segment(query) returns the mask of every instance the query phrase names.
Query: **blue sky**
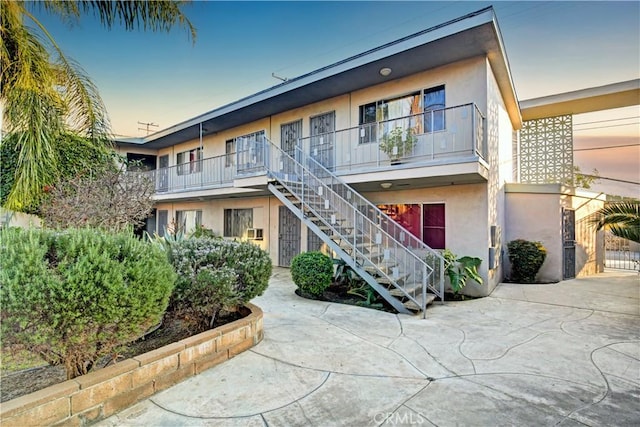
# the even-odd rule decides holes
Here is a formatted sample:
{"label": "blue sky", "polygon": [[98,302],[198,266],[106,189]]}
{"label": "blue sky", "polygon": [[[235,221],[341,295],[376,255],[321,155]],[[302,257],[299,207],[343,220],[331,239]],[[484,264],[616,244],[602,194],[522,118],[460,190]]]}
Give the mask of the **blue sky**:
{"label": "blue sky", "polygon": [[[195,45],[190,42],[185,30],[175,29],[170,33],[126,32],[120,28],[105,31],[93,18],[83,18],[78,26],[69,27],[41,13],[37,14],[66,53],[81,64],[97,85],[108,109],[115,134],[141,137],[138,122],[153,122],[164,128],[279,83],[271,74],[291,78],[399,38],[493,4],[497,15],[519,100],[640,78],[640,2],[613,2],[538,1],[534,2],[485,1],[341,2],[234,2],[195,1],[184,10],[198,31]],[[638,126],[632,124],[615,128],[616,134],[638,139]],[[638,107],[628,111],[616,112],[616,117],[639,116]],[[595,167],[587,160],[585,170]],[[640,150],[630,154],[638,160]]]}

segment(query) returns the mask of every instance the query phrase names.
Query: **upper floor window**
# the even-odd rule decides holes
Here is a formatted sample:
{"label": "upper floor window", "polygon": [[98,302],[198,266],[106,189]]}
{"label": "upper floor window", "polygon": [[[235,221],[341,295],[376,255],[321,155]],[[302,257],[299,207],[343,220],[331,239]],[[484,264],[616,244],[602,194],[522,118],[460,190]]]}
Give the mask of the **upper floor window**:
{"label": "upper floor window", "polygon": [[[360,106],[359,114],[360,136],[360,143],[376,142],[378,138],[398,127],[405,129],[412,129],[416,134],[444,129],[444,108],[445,102],[444,93],[444,85],[422,90],[394,98],[390,98],[366,104]],[[424,111],[424,119],[421,117]]]}
{"label": "upper floor window", "polygon": [[227,167],[231,167],[235,166],[236,143],[234,139],[230,139],[225,142],[225,166]]}
{"label": "upper floor window", "polygon": [[201,171],[202,165],[202,148],[200,147],[198,148],[178,153],[177,155],[176,164],[178,165],[177,170],[178,175],[184,175],[188,174],[197,173]]}
{"label": "upper floor window", "polygon": [[424,90],[424,126],[426,132],[440,131],[445,129],[445,86],[440,86]]}
{"label": "upper floor window", "polygon": [[360,142],[361,143],[365,143],[374,142],[376,139],[376,124],[378,120],[377,111],[377,102],[373,102],[359,107]]}

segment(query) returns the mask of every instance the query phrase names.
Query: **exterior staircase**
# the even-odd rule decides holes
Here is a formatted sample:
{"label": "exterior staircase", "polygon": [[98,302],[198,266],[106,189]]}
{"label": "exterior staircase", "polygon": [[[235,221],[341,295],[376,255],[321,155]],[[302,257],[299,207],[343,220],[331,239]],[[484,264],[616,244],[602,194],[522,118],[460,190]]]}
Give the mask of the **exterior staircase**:
{"label": "exterior staircase", "polygon": [[408,314],[418,312],[426,313],[426,306],[438,298],[444,302],[444,272],[445,260],[440,254],[427,246],[313,158],[296,146],[295,159],[265,138],[261,146],[247,148],[254,153],[264,150],[262,157],[269,181],[268,189],[286,206],[339,257],[357,273],[380,295],[399,312]]}

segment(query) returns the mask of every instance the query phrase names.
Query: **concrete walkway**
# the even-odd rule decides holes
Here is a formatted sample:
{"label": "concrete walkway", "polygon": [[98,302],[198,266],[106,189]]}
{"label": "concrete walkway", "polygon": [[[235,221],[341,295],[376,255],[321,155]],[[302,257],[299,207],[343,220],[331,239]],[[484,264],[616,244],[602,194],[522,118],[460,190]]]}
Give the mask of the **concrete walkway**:
{"label": "concrete walkway", "polygon": [[577,279],[549,285],[501,284],[489,298],[433,305],[428,311],[426,319],[343,305],[312,301],[296,297],[288,270],[276,269],[267,293],[253,301],[264,310],[265,339],[258,346],[218,366],[158,394],[98,424],[102,426],[228,426],[454,426],[640,426],[640,282],[638,274],[611,271],[593,278]]}

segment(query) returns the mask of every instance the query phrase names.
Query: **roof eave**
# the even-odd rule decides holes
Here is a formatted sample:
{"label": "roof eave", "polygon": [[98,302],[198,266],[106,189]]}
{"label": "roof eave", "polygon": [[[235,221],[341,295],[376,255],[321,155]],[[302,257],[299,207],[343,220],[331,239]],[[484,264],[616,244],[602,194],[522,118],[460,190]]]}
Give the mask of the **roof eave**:
{"label": "roof eave", "polygon": [[303,102],[310,103],[388,81],[377,73],[382,64],[393,63],[393,79],[475,56],[486,56],[491,66],[514,128],[519,129],[522,122],[508,62],[493,9],[489,7],[437,26],[386,44],[290,80],[205,113],[145,137],[142,144],[147,148],[161,148],[197,138],[201,135],[200,124],[204,124],[202,134],[212,133],[238,124],[239,118],[254,120],[294,108]]}

